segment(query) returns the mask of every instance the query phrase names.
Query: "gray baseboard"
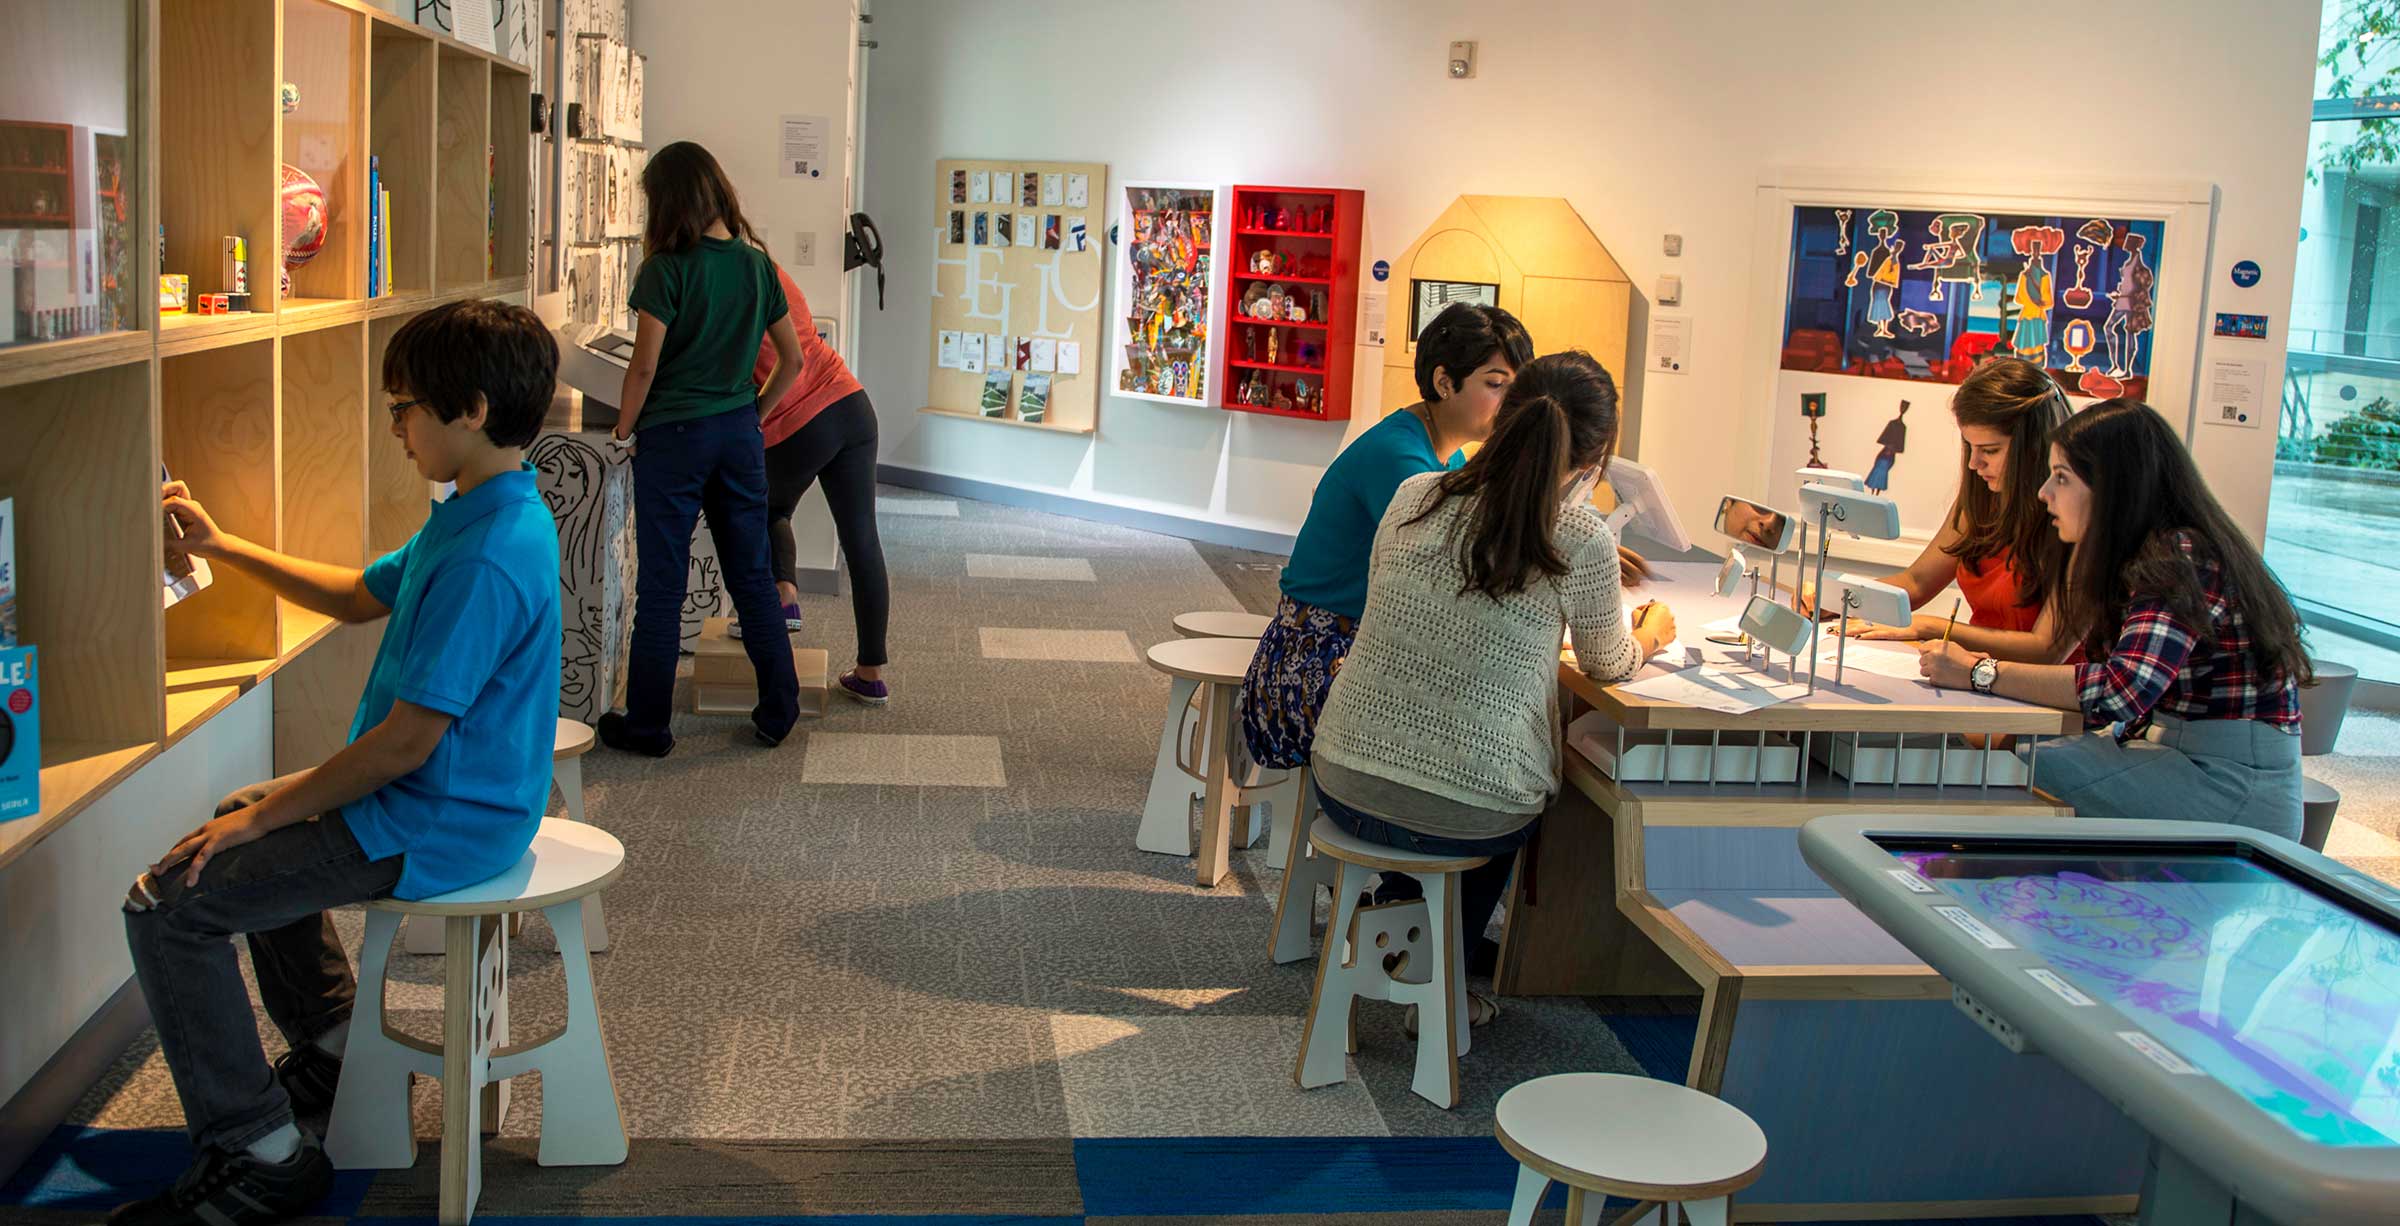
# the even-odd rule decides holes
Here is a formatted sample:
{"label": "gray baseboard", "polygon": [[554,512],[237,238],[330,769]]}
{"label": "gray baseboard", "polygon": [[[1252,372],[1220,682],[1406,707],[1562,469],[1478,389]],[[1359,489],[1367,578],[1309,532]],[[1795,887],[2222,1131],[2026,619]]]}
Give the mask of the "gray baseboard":
{"label": "gray baseboard", "polygon": [[1287,534],[1229,526],[1203,519],[1140,509],[882,463],[878,467],[879,480],[887,484],[1137,529],[1202,542],[1284,556],[1291,554],[1294,538]]}
{"label": "gray baseboard", "polygon": [[0,1110],[0,1182],[5,1182],[66,1119],[75,1105],[151,1022],[138,983],[129,978]]}

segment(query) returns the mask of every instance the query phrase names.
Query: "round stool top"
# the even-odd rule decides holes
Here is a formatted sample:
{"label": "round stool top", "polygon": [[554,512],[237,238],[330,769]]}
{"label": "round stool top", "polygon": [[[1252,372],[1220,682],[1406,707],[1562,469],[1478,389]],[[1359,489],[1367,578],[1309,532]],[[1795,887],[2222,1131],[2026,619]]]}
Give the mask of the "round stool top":
{"label": "round stool top", "polygon": [[625,852],[620,840],[597,826],[545,817],[527,853],[512,868],[496,876],[454,891],[422,900],[381,899],[367,903],[368,908],[412,914],[446,915],[484,915],[536,910],[594,893],[613,882],[623,871]]}
{"label": "round stool top", "polygon": [[1233,638],[1186,638],[1161,643],[1148,649],[1147,658],[1152,668],[1170,675],[1208,683],[1237,684],[1244,678],[1258,647],[1256,640]]}
{"label": "round stool top", "polygon": [[1762,1130],[1740,1110],[1714,1097],[1682,1085],[1640,1076],[1589,1073],[1546,1076],[1518,1085],[1501,1096],[1495,1114],[1495,1131],[1504,1148],[1527,1167],[1572,1186],[1650,1201],[1700,1200],[1729,1195],[1756,1181],[1762,1171],[1768,1147]]}
{"label": "round stool top", "polygon": [[1361,839],[1333,822],[1330,818],[1320,817],[1310,827],[1309,841],[1317,850],[1342,861],[1380,870],[1416,873],[1441,873],[1463,871],[1484,865],[1490,858],[1485,856],[1448,856],[1420,853]]}
{"label": "round stool top", "polygon": [[554,743],[554,760],[578,757],[590,751],[596,742],[596,730],[590,725],[561,717],[557,721]]}
{"label": "round stool top", "polygon": [[2320,780],[2303,776],[2303,806],[2312,805],[2338,804],[2341,799],[2341,793],[2330,785]]}
{"label": "round stool top", "polygon": [[1180,614],[1172,621],[1175,631],[1184,638],[1223,638],[1255,640],[1263,635],[1270,624],[1269,617],[1243,612],[1217,611],[1197,611]]}

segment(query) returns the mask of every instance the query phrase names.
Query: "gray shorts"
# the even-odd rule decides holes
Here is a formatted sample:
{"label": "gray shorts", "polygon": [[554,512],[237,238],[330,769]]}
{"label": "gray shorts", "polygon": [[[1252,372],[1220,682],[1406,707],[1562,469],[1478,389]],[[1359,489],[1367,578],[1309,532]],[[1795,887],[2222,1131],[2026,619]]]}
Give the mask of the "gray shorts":
{"label": "gray shorts", "polygon": [[2034,786],[2064,802],[2083,817],[2212,821],[2245,826],[2296,840],[2302,827],[2300,737],[2255,720],[2185,721],[2161,716],[2146,735],[2119,744],[2107,730],[2044,743],[2032,758]]}

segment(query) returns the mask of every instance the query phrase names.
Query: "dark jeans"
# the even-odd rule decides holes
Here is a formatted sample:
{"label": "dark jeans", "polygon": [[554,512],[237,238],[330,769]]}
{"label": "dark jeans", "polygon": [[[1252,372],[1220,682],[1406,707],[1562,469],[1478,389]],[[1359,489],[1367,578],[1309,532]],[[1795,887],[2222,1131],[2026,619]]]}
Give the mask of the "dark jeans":
{"label": "dark jeans", "polygon": [[859,664],[876,668],[888,662],[887,639],[890,601],[888,576],[877,529],[875,497],[878,429],[872,405],[863,389],[834,402],[787,439],[767,449],[768,508],[775,579],[796,583],[796,545],[791,525],[792,514],[812,483],[822,480],[834,521],[839,546],[850,572]]}
{"label": "dark jeans", "polygon": [[[1514,832],[1488,839],[1457,839],[1425,834],[1349,807],[1319,787],[1315,790],[1323,815],[1362,840],[1424,854],[1491,857],[1484,866],[1461,873],[1460,894],[1461,920],[1469,968],[1487,964],[1496,950],[1484,934],[1503,900],[1518,850],[1531,840],[1539,827],[1539,817]],[[1387,873],[1375,894],[1378,903],[1409,900],[1422,896],[1422,887],[1414,878]]]}
{"label": "dark jeans", "polygon": [[[349,1019],[356,981],[326,909],[389,896],[401,875],[402,857],[368,860],[338,812],[290,825],[216,855],[189,889],[178,870],[156,886],[161,901],[150,910],[124,913],[132,960],[194,1143],[236,1152],[293,1120],[292,1107],[264,1057],[232,937],[246,935],[264,1009],[290,1045],[298,1047]],[[262,798],[273,784],[261,784],[229,797],[220,814]]]}
{"label": "dark jeans", "polygon": [[779,739],[791,729],[798,717],[798,683],[769,561],[763,441],[756,412],[740,410],[641,429],[633,462],[638,567],[636,608],[627,680],[627,731],[644,738],[668,735],[681,639],[691,541],[699,515],[705,512],[726,587],[739,619],[747,652],[756,672],[760,699],[752,717],[761,730]]}

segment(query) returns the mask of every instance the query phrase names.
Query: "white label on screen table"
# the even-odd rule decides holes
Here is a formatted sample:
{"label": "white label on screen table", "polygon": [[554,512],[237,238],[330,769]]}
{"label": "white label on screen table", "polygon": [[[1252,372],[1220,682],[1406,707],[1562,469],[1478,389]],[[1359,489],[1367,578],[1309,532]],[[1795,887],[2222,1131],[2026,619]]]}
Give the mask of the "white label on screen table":
{"label": "white label on screen table", "polygon": [[2117,1037],[2131,1047],[2140,1052],[2169,1073],[2179,1075],[2198,1075],[2200,1070],[2186,1061],[2152,1037],[2142,1031],[2118,1031]]}
{"label": "white label on screen table", "polygon": [[2071,1006],[2086,1007],[2097,1004],[2092,998],[2081,992],[2056,973],[2046,968],[2028,968],[2026,973],[2038,983],[2047,988]]}
{"label": "white label on screen table", "polygon": [[1918,894],[1932,894],[1937,892],[1935,887],[1921,878],[1912,870],[1904,868],[1893,868],[1884,871],[1905,889]]}
{"label": "white label on screen table", "polygon": [[1951,906],[1934,907],[1935,912],[1959,928],[1987,949],[1998,950],[2011,950],[2018,948],[2004,936],[1961,907]]}

